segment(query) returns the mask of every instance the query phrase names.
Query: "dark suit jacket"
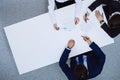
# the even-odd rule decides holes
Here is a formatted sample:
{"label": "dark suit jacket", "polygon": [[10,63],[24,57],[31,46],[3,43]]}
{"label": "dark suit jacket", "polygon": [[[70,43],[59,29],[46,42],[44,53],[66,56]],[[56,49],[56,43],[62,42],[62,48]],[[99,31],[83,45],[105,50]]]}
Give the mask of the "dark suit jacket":
{"label": "dark suit jacket", "polygon": [[109,36],[113,38],[117,36],[117,34],[118,36],[120,32],[120,28],[116,29],[113,29],[109,28],[109,27],[105,22],[102,26],[101,24],[101,27]]}
{"label": "dark suit jacket", "polygon": [[[88,8],[92,11],[96,9],[96,7],[97,7],[102,4],[103,4],[107,5],[103,7],[103,8],[105,12],[106,18],[109,19],[110,15],[115,12],[120,12],[120,2],[118,2],[114,0],[97,0],[93,2]],[[108,25],[106,23],[101,26],[103,29],[104,30],[108,33],[108,35],[112,37],[113,38],[119,34],[120,33],[120,29],[113,29],[115,30],[110,29],[110,25],[108,28]]]}
{"label": "dark suit jacket", "polygon": [[55,0],[55,3],[57,7],[57,9],[70,5],[76,2],[74,1],[76,0],[67,1],[62,3],[58,2]]}
{"label": "dark suit jacket", "polygon": [[[105,55],[97,45],[93,42],[90,46],[90,47],[93,51],[88,52],[84,54],[78,56],[79,58],[79,60],[83,61],[83,58],[80,56],[84,55],[87,55],[87,62],[89,74],[88,73],[87,79],[89,79],[95,77],[100,74],[103,68],[105,61]],[[73,70],[76,64],[75,58],[77,57],[75,57],[71,58],[70,68],[69,66],[68,66],[66,62],[67,62],[70,51],[71,50],[65,49],[61,57],[59,62],[59,66],[60,66],[62,70],[65,74],[69,80],[76,80],[74,74],[73,75]]]}
{"label": "dark suit jacket", "polygon": [[96,9],[96,7],[100,6],[101,4],[105,4],[106,5],[108,10],[107,11],[109,14],[110,15],[115,12],[118,11],[120,12],[120,3],[116,1],[112,0],[97,0],[93,2],[88,8],[92,11]]}

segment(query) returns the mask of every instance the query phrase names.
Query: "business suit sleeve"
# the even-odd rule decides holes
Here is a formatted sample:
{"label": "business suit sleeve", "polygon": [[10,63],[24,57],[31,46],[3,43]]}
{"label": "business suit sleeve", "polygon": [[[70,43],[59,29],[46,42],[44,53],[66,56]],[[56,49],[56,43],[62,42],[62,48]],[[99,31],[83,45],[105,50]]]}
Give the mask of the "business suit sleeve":
{"label": "business suit sleeve", "polygon": [[97,0],[93,2],[88,8],[92,11],[96,9],[96,8],[102,4],[102,1],[101,0]]}
{"label": "business suit sleeve", "polygon": [[94,51],[97,56],[101,58],[102,57],[105,55],[103,52],[96,43],[92,42],[90,45],[90,48]]}
{"label": "business suit sleeve", "polygon": [[96,71],[92,71],[95,73],[92,75],[96,75],[100,74],[103,68],[105,61],[106,58],[104,53],[103,52],[98,46],[98,45],[93,42],[90,46],[93,51],[94,51],[96,56],[97,56],[97,60],[96,69],[93,69]]}
{"label": "business suit sleeve", "polygon": [[102,26],[101,24],[101,27],[109,36],[113,38],[119,34],[119,32],[118,32],[120,29],[116,30],[114,30],[110,29],[106,23],[105,22]]}
{"label": "business suit sleeve", "polygon": [[73,76],[69,66],[68,66],[66,62],[67,62],[69,55],[69,54],[71,50],[70,50],[66,48],[65,50],[64,50],[59,62],[59,65],[62,70],[68,78],[69,80],[73,80]]}

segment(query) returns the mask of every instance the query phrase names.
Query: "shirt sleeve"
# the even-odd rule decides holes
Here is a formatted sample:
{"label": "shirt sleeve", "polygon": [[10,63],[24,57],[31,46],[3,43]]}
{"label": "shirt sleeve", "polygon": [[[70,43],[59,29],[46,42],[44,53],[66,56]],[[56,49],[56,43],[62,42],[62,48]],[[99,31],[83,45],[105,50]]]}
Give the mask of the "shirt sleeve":
{"label": "shirt sleeve", "polygon": [[78,16],[83,15],[81,14],[82,6],[82,0],[75,0],[76,3],[75,8],[75,17],[80,17]]}
{"label": "shirt sleeve", "polygon": [[99,6],[102,4],[102,0],[97,0],[93,2],[88,8],[92,11],[93,11]]}
{"label": "shirt sleeve", "polygon": [[54,14],[55,4],[55,0],[48,0],[48,10],[50,18],[53,24],[57,23],[56,22],[55,13]]}

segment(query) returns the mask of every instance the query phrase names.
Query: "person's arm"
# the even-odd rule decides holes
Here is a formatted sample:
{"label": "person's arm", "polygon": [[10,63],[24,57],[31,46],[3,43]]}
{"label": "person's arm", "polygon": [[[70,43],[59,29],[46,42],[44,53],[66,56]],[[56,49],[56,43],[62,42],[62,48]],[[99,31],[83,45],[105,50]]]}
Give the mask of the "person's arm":
{"label": "person's arm", "polygon": [[96,12],[95,10],[95,15],[99,22],[100,22],[101,26],[101,27],[109,36],[113,38],[119,34],[120,33],[116,31],[118,30],[113,29],[109,29],[111,28],[104,22],[104,17],[102,12],[102,14],[97,10]]}
{"label": "person's arm", "polygon": [[62,65],[62,66],[66,65],[67,59],[68,61],[69,53],[72,51],[68,48],[65,48],[65,49],[62,54],[59,62],[60,66]]}
{"label": "person's arm", "polygon": [[104,54],[100,48],[92,41],[90,39],[88,36],[82,36],[84,40],[85,41],[89,44],[90,48],[95,52],[97,56],[100,56]]}
{"label": "person's arm", "polygon": [[102,4],[102,1],[101,0],[97,0],[95,1],[89,6],[88,7],[85,11],[85,13],[83,17],[84,21],[86,22],[90,19],[88,18],[91,12],[95,10],[98,6]]}
{"label": "person's arm", "polygon": [[97,56],[101,56],[105,54],[103,52],[96,43],[93,42],[89,45],[91,49],[95,52]]}
{"label": "person's arm", "polygon": [[[90,47],[95,53],[98,59],[99,59],[97,64],[99,64],[95,66],[97,66],[97,69],[96,69],[98,72],[100,74],[102,70],[103,66],[104,65],[106,56],[105,55],[103,52],[96,43],[93,42],[90,46],[89,44]],[[96,72],[96,74],[97,74],[97,73]]]}
{"label": "person's arm", "polygon": [[72,73],[71,68],[67,65],[67,61],[70,53],[71,52],[71,48],[74,46],[75,42],[74,40],[69,40],[67,47],[66,49],[65,47],[65,51],[64,49],[63,53],[60,58],[59,65],[60,66],[62,70],[68,78],[70,80],[74,80],[74,77]]}
{"label": "person's arm", "polygon": [[57,30],[59,30],[59,26],[57,24],[54,12],[55,6],[55,0],[48,0],[48,4],[49,4],[48,8],[49,12],[49,17],[50,15],[51,21],[52,23],[54,28]]}
{"label": "person's arm", "polygon": [[95,77],[101,73],[105,62],[106,57],[104,53],[103,52],[96,43],[93,42],[89,45],[90,47],[95,53],[93,54],[95,54],[97,58],[97,62],[95,66],[95,70],[94,68],[93,71],[94,73],[91,75],[89,75],[89,78],[91,78]]}
{"label": "person's arm", "polygon": [[56,24],[56,20],[54,12],[55,6],[55,0],[48,0],[48,5],[49,3],[48,7],[48,11],[50,16],[50,18],[53,24]]}
{"label": "person's arm", "polygon": [[82,0],[75,0],[76,4],[75,5],[75,17],[79,17],[81,15],[82,5]]}
{"label": "person's arm", "polygon": [[96,9],[96,8],[102,4],[102,0],[97,0],[93,2],[88,8],[92,11]]}
{"label": "person's arm", "polygon": [[109,36],[113,38],[117,36],[119,33],[118,34],[117,30],[111,30],[108,25],[104,22],[101,26],[101,27]]}
{"label": "person's arm", "polygon": [[60,59],[59,64],[60,67],[65,74],[68,78],[69,79],[73,79],[73,76],[69,66],[68,66],[67,62],[69,55],[69,53],[72,51],[70,49],[66,48],[65,49]]}
{"label": "person's arm", "polygon": [[103,66],[105,62],[105,58],[106,58],[104,53],[103,52],[99,47],[98,45],[91,41],[89,37],[85,36],[83,36],[83,39],[88,43],[90,47],[95,53],[93,54],[95,54],[97,58],[97,62],[95,66],[95,69],[92,71],[95,73],[93,73],[89,75],[88,74],[88,79],[95,77],[99,74],[100,74],[103,68]]}
{"label": "person's arm", "polygon": [[82,1],[80,0],[75,0],[76,4],[75,5],[75,19],[74,20],[75,24],[78,24],[80,21],[79,16],[80,18],[82,6]]}

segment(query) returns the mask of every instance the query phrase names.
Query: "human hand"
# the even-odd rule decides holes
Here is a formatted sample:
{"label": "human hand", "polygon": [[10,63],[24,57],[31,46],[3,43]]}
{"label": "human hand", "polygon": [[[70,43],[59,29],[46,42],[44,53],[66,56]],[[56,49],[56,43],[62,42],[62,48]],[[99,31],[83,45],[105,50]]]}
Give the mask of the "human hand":
{"label": "human hand", "polygon": [[76,26],[80,21],[78,17],[75,17],[74,21],[75,23]]}
{"label": "human hand", "polygon": [[104,20],[103,12],[102,15],[97,9],[95,12],[95,15],[99,22],[103,20]]}
{"label": "human hand", "polygon": [[90,14],[88,12],[84,14],[86,15],[83,16],[84,22],[85,20],[86,24],[89,19],[88,18]]}
{"label": "human hand", "polygon": [[75,41],[71,39],[71,40],[68,41],[67,47],[70,49],[74,47],[75,43]]}
{"label": "human hand", "polygon": [[54,24],[54,26],[55,30],[59,30],[59,28],[57,24]]}
{"label": "human hand", "polygon": [[82,36],[84,41],[85,41],[90,45],[92,42],[88,36]]}

